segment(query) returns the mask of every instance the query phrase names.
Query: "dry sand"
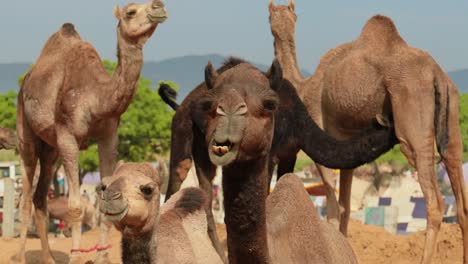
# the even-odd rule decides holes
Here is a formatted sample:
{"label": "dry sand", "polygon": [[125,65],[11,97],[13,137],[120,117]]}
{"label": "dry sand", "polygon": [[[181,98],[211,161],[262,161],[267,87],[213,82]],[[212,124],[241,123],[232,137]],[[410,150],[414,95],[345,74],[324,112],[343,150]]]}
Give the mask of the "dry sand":
{"label": "dry sand", "polygon": [[[376,263],[383,264],[390,263],[394,264],[399,263],[403,264],[418,263],[422,255],[425,235],[424,231],[407,236],[395,235],[389,233],[380,227],[365,225],[351,219],[349,231],[349,240],[359,260],[359,263],[366,264]],[[433,263],[448,264],[453,264],[462,263],[462,244],[461,235],[458,225],[450,224],[442,224],[437,246],[437,252]],[[50,237],[50,243],[54,256],[58,263],[67,263],[68,259],[67,253],[70,249],[71,245],[71,240],[66,238],[58,238]],[[9,257],[15,253],[18,247],[17,243],[18,239],[0,239],[0,263],[8,263]],[[28,239],[27,246],[27,263],[40,263],[40,243],[39,239]],[[114,263],[120,263],[120,234],[113,228],[110,239],[113,246],[110,251],[111,261]],[[98,237],[99,231],[96,229],[83,234],[83,248],[88,248],[93,246],[96,242]],[[220,240],[225,244],[226,235],[224,225],[218,225],[218,232],[220,236]],[[85,261],[90,261],[94,259],[95,253],[83,254]]]}

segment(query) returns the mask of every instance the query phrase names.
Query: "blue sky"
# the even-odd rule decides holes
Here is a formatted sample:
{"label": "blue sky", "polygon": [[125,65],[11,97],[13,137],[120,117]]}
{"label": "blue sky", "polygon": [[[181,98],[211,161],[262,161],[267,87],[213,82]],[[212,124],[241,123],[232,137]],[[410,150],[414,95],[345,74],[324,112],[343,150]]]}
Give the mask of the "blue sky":
{"label": "blue sky", "polygon": [[[429,0],[422,1],[392,0],[368,0],[342,1],[334,0],[322,1],[296,0],[296,11],[298,18],[296,37],[299,65],[312,72],[315,68],[321,55],[329,49],[339,44],[356,38],[367,19],[378,13],[390,16],[395,22],[401,34],[411,45],[429,51],[446,71],[468,67],[468,1],[460,0],[443,1]],[[271,63],[273,56],[273,42],[268,21],[267,0],[165,0],[170,17],[164,24],[159,27],[145,48],[144,52],[146,61],[154,61],[185,55],[214,53],[240,56],[251,61],[267,64]],[[115,28],[117,23],[112,14],[112,9],[115,4],[123,5],[129,1],[115,0],[82,0],[78,1],[60,0],[30,1],[3,1],[0,19],[0,63],[13,62],[32,62],[36,60],[46,39],[65,22],[73,22],[81,36],[95,46],[102,58],[115,60],[116,42]],[[286,0],[276,0],[277,4],[285,4]]]}

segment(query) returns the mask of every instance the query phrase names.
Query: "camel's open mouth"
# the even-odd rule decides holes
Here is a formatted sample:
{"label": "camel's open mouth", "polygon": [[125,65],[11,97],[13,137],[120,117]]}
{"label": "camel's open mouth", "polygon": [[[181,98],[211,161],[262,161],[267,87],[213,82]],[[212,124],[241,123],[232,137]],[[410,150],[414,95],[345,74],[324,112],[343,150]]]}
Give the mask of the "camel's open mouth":
{"label": "camel's open mouth", "polygon": [[222,156],[230,151],[234,145],[232,142],[228,141],[222,142],[224,143],[219,143],[215,141],[213,141],[212,149],[213,153],[217,155],[218,156]]}
{"label": "camel's open mouth", "polygon": [[237,156],[238,148],[238,144],[232,142],[228,140],[223,142],[217,142],[216,140],[212,140],[209,149],[209,156],[212,163],[218,166],[223,166],[228,164],[234,160]]}

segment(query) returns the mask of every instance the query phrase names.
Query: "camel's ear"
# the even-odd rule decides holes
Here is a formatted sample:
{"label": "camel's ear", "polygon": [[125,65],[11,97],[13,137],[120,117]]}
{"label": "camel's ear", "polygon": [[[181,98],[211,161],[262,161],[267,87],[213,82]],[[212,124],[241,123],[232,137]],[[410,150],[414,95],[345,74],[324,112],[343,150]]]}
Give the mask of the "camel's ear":
{"label": "camel's ear", "polygon": [[392,126],[392,122],[385,116],[381,114],[377,114],[376,117],[376,119],[378,123],[379,124],[383,127],[387,127],[387,128]]}
{"label": "camel's ear", "polygon": [[294,12],[295,10],[295,1],[293,0],[288,0],[288,5],[290,9]]}
{"label": "camel's ear", "polygon": [[114,15],[116,19],[120,20],[121,19],[121,15],[122,11],[120,7],[117,5],[115,5],[113,11],[113,15]]}
{"label": "camel's ear", "polygon": [[268,5],[270,12],[274,7],[274,0],[269,0],[269,5]]}
{"label": "camel's ear", "polygon": [[268,76],[270,81],[270,85],[273,90],[277,90],[280,84],[282,79],[283,79],[283,75],[281,66],[278,60],[275,58],[270,69],[268,73]]}
{"label": "camel's ear", "polygon": [[212,89],[214,86],[214,84],[218,75],[214,69],[214,68],[211,61],[210,60],[205,68],[205,81],[208,89]]}

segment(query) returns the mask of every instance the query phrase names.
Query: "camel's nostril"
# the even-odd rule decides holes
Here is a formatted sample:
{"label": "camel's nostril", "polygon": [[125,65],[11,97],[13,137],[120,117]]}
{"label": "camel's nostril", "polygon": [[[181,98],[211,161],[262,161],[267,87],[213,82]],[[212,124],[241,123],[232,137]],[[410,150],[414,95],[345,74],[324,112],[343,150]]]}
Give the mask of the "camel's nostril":
{"label": "camel's nostril", "polygon": [[100,183],[97,187],[96,185],[96,192],[104,192],[106,190],[107,186],[101,183],[101,185]]}

